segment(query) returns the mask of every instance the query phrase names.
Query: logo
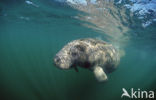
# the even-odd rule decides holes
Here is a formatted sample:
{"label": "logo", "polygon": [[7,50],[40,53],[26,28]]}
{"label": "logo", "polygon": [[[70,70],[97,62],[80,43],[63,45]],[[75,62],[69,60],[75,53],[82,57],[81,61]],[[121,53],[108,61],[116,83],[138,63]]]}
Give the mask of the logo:
{"label": "logo", "polygon": [[154,99],[155,94],[154,91],[143,91],[139,89],[135,90],[132,88],[129,90],[132,92],[128,92],[125,88],[122,88],[123,94],[122,92],[121,98],[125,97],[132,98],[137,98],[135,99],[140,98],[149,98]]}

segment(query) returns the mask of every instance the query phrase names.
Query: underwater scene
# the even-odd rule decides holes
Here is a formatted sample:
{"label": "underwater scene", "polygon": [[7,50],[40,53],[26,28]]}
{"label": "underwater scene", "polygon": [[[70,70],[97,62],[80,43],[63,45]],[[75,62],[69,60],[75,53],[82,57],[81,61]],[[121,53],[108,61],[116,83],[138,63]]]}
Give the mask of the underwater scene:
{"label": "underwater scene", "polygon": [[[156,96],[156,0],[0,0],[0,100],[130,100],[137,99],[148,100],[152,99],[155,100]],[[86,64],[82,64],[86,59],[88,60],[91,54],[95,54],[93,57],[101,57],[101,54],[97,55],[93,50],[94,46],[87,45],[86,48],[92,47],[91,48],[92,53],[87,56],[88,58],[78,58],[79,64],[70,65],[75,68],[66,69],[57,67],[64,67],[64,65],[59,65],[55,63],[55,58],[61,55],[65,55],[69,57],[70,56],[59,51],[66,45],[75,40],[88,38],[99,41],[94,44],[102,43],[100,41],[105,41],[105,42],[111,45],[113,47],[105,48],[104,54],[112,50],[113,54],[108,55],[114,59],[116,57],[119,59],[113,72],[104,74],[108,78],[106,81],[100,82],[96,79],[100,73],[106,70],[104,69],[96,71],[88,68],[94,67],[89,60]],[[104,63],[105,58],[101,61],[107,68],[108,63]],[[69,58],[64,60],[64,64],[69,63]],[[80,51],[84,51],[84,48],[78,47]],[[100,63],[100,61],[93,61],[94,64]],[[70,44],[66,49],[72,48]],[[115,48],[118,52],[116,52],[111,48]],[[111,64],[115,62],[109,61],[110,65]],[[71,58],[71,63],[75,58]],[[97,47],[102,49],[102,46]],[[84,53],[79,55],[84,56]]]}

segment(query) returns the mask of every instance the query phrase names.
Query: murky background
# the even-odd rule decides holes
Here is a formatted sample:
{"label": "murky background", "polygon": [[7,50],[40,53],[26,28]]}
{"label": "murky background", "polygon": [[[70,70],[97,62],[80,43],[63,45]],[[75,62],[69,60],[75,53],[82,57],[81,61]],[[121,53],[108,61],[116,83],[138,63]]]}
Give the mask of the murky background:
{"label": "murky background", "polygon": [[[114,100],[121,99],[122,88],[131,89],[131,88],[145,90],[156,90],[155,84],[156,84],[156,34],[156,24],[154,23],[145,28],[141,26],[141,21],[131,14],[128,10],[121,7],[110,2],[99,6],[101,7],[105,6],[108,10],[97,10],[97,6],[90,5],[86,7],[82,6],[68,6],[63,3],[54,2],[53,0],[31,0],[32,4],[28,3],[24,0],[0,0],[0,94],[1,100]],[[75,70],[60,70],[53,65],[53,58],[58,51],[68,42],[79,38],[85,38],[87,37],[98,38],[109,42],[122,50],[126,54],[122,58],[117,70],[108,75],[109,79],[107,83],[98,83],[91,71],[85,69],[79,68],[80,72],[75,72]]]}

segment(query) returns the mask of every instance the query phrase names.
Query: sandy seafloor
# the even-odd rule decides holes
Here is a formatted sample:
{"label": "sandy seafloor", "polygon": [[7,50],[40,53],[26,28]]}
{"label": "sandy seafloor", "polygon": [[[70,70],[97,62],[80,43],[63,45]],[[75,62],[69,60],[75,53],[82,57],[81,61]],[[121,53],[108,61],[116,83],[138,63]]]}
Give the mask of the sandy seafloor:
{"label": "sandy seafloor", "polygon": [[[80,38],[85,38],[89,37],[94,38],[98,38],[110,42],[107,38],[108,34],[103,31],[96,30],[96,29],[83,24],[93,25],[93,23],[89,23],[88,21],[79,19],[76,17],[81,15],[85,16],[84,12],[62,4],[53,2],[50,0],[45,1],[43,0],[31,0],[36,5],[31,5],[27,4],[24,0],[1,0],[0,7],[0,96],[1,100],[117,100],[121,100],[122,88],[128,89],[129,93],[131,88],[150,91],[151,90],[156,92],[156,32],[156,24],[154,23],[144,29],[141,25],[142,22],[135,17],[137,16],[133,16],[132,20],[134,20],[133,25],[127,26],[124,24],[128,30],[124,33],[123,37],[128,37],[128,41],[124,44],[123,48],[125,52],[125,56],[122,57],[120,63],[117,70],[112,73],[108,75],[109,80],[104,83],[98,83],[95,78],[91,71],[85,69],[79,68],[79,72],[75,72],[75,70],[61,70],[57,68],[53,65],[53,58],[58,51],[67,43],[72,40]],[[113,26],[109,28],[113,30]],[[115,35],[112,37],[116,37]],[[123,38],[116,38],[119,39]]]}

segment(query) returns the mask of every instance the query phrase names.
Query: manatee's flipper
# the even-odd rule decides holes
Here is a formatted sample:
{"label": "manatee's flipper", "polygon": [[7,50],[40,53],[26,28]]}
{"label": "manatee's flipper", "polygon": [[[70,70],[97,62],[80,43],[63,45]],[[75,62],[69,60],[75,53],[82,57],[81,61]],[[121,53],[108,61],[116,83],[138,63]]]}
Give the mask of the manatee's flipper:
{"label": "manatee's flipper", "polygon": [[75,71],[78,72],[79,72],[77,67],[74,67]]}
{"label": "manatee's flipper", "polygon": [[103,69],[104,68],[99,67],[101,66],[96,66],[93,68],[93,72],[97,80],[100,82],[106,81],[108,79],[106,74]]}

